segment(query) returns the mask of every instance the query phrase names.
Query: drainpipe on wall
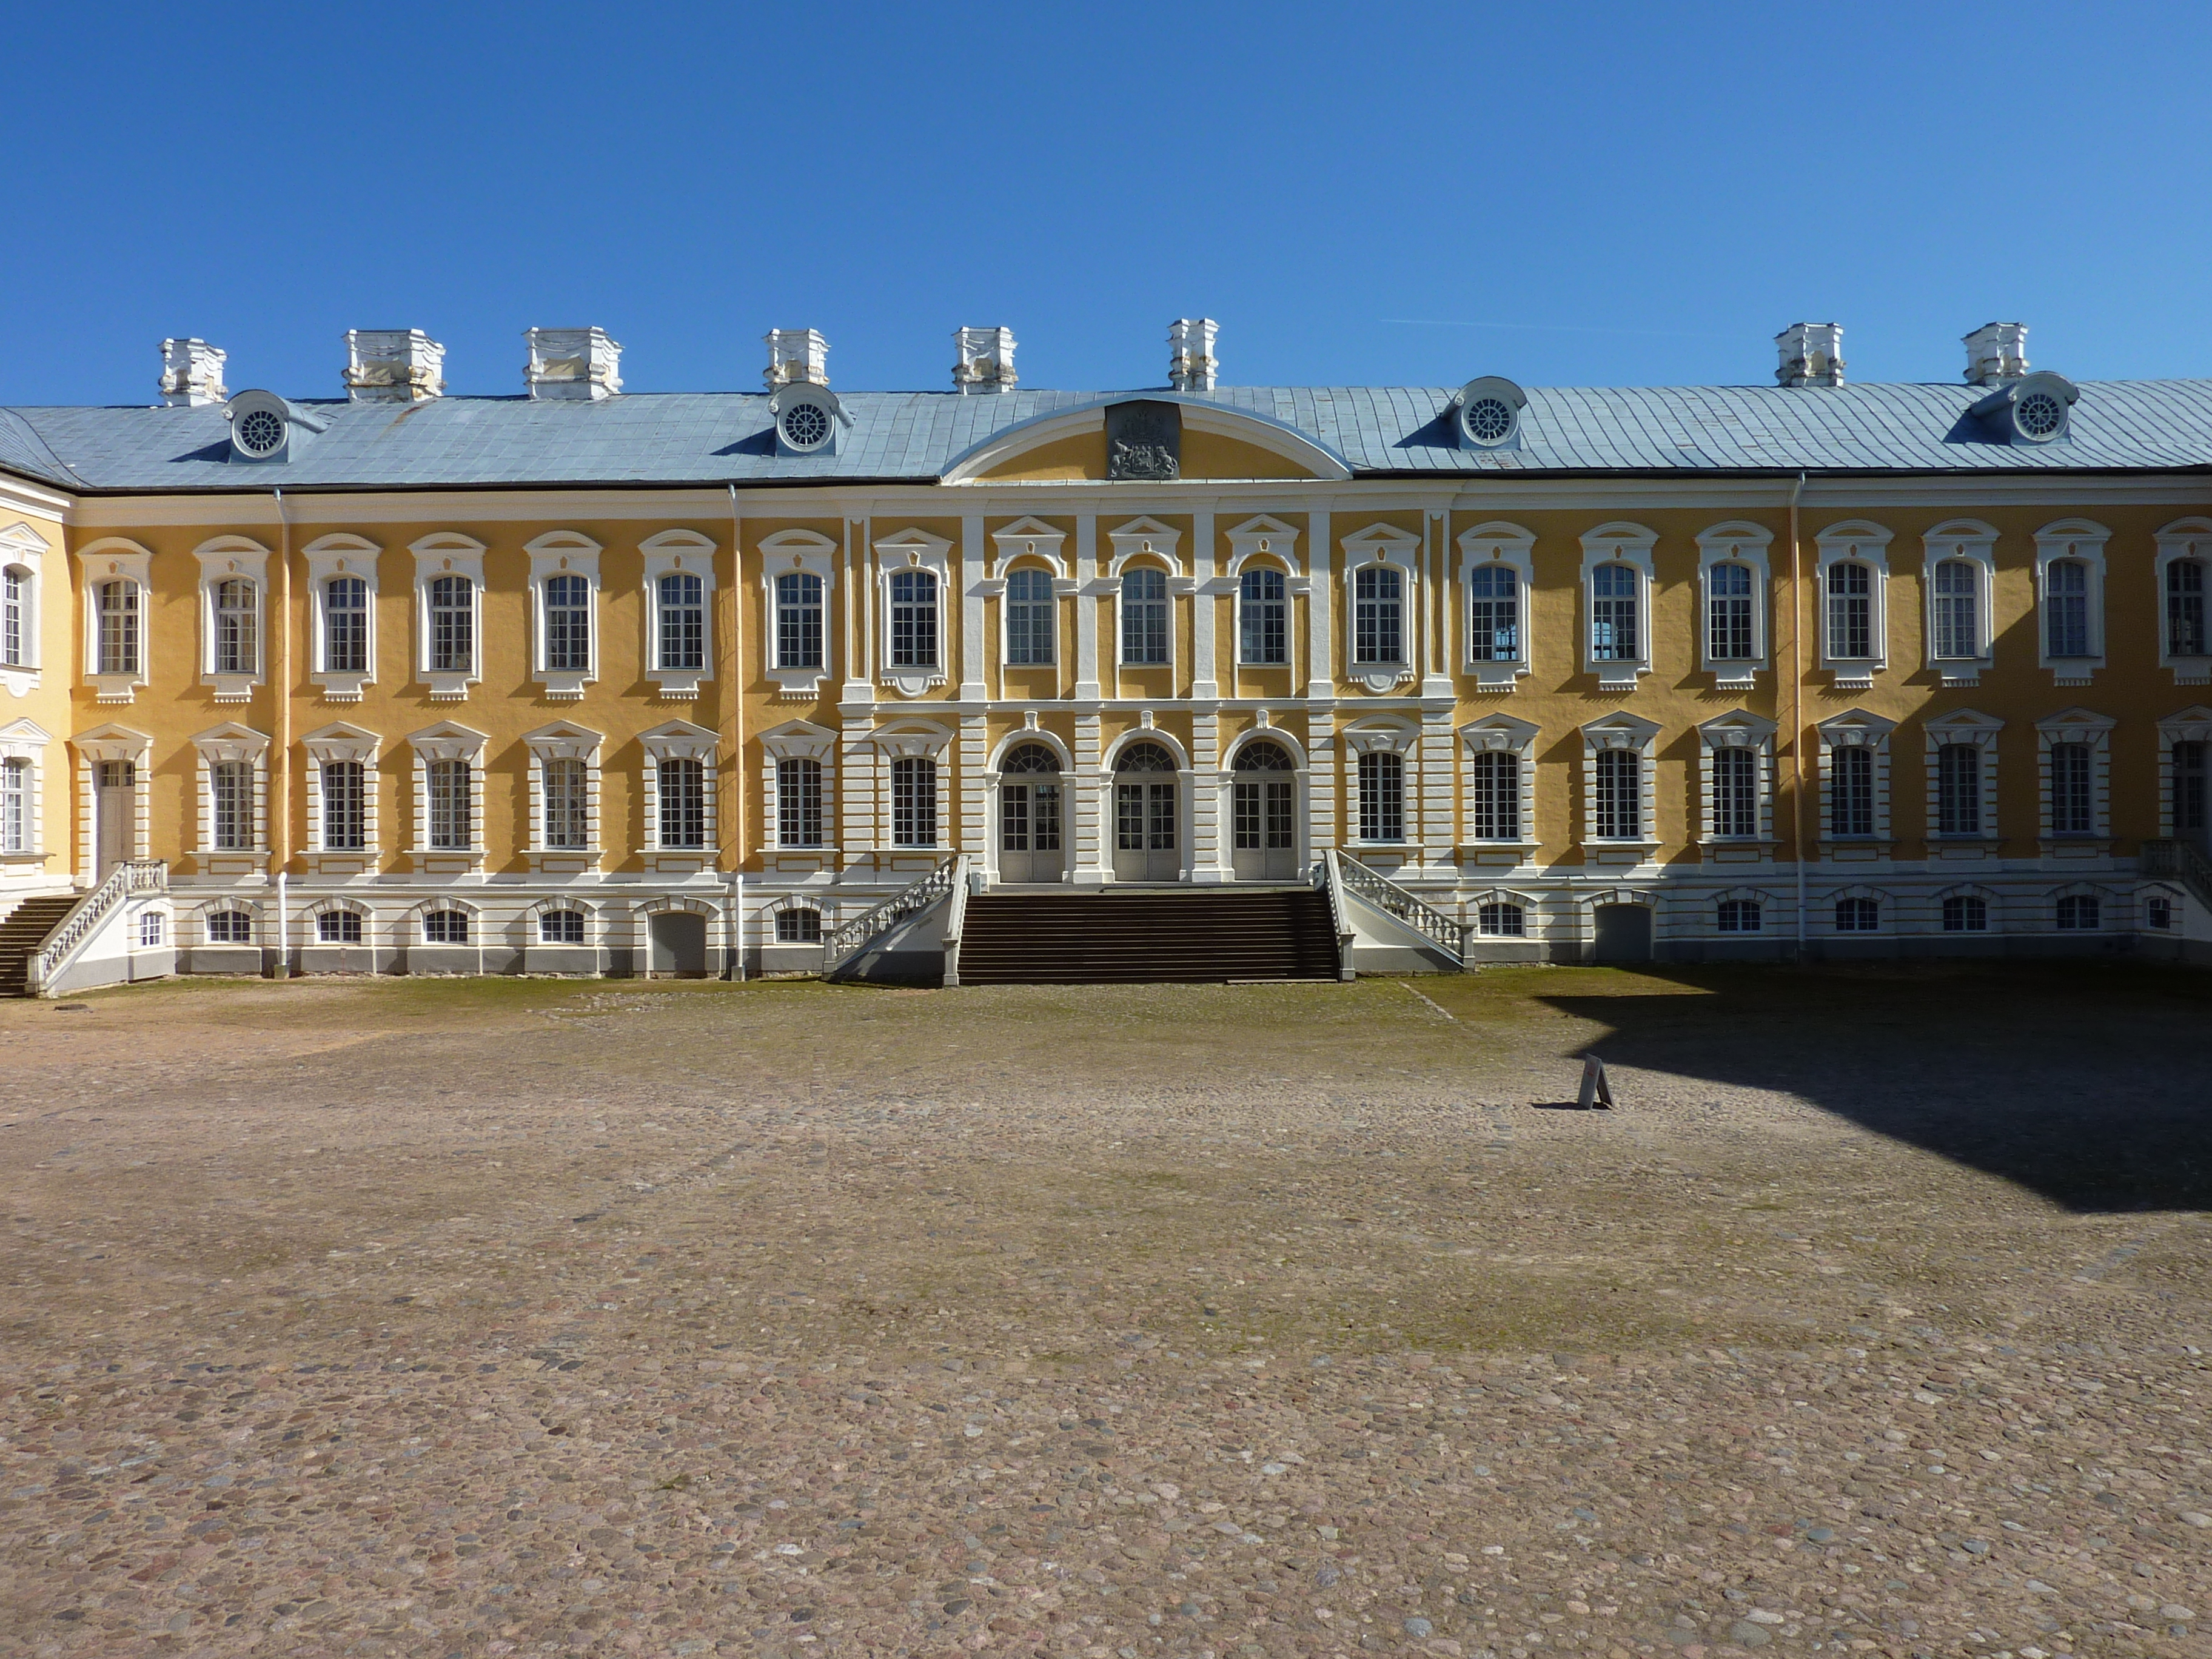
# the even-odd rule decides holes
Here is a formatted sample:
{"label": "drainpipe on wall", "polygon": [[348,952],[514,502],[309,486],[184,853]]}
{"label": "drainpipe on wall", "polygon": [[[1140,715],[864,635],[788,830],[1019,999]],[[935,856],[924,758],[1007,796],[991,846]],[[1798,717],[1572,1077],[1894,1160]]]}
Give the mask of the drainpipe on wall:
{"label": "drainpipe on wall", "polygon": [[270,606],[275,625],[267,630],[274,650],[270,678],[275,699],[268,816],[271,860],[276,868],[277,952],[273,977],[283,979],[289,976],[289,944],[287,870],[289,854],[289,700],[291,690],[289,606],[289,520],[280,486],[272,491],[280,525],[280,556]]}
{"label": "drainpipe on wall", "polygon": [[1792,610],[1791,650],[1791,708],[1793,850],[1796,870],[1796,962],[1802,966],[1808,949],[1808,877],[1805,836],[1803,738],[1802,713],[1803,609],[1800,580],[1800,501],[1807,475],[1801,471],[1793,485],[1789,501],[1790,569]]}
{"label": "drainpipe on wall", "polygon": [[734,868],[731,873],[731,917],[726,924],[726,934],[734,961],[734,969],[726,962],[726,975],[742,982],[746,979],[743,868],[746,855],[747,817],[742,700],[743,617],[747,601],[742,574],[741,508],[733,482],[728,485],[732,532],[732,560],[730,585],[732,611],[732,655],[725,684],[731,710],[732,753],[731,775],[737,787],[722,790],[722,799],[733,801],[732,824]]}

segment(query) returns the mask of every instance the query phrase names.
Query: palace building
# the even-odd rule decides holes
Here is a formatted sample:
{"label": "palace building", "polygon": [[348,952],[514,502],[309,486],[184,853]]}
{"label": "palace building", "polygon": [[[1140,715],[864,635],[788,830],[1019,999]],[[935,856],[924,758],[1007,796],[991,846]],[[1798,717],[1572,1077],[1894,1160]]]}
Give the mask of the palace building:
{"label": "palace building", "polygon": [[[1850,384],[1834,325],[1786,330],[1774,385],[1669,387],[1220,386],[1211,320],[1174,324],[1167,388],[1093,393],[1020,387],[1009,330],[962,328],[949,390],[838,393],[813,330],[771,332],[764,392],[661,395],[623,389],[617,345],[599,329],[531,329],[520,396],[444,397],[441,347],[419,330],[351,332],[338,399],[226,389],[226,356],[199,339],[165,340],[156,405],[0,410],[0,977],[40,991],[161,972],[763,973],[875,963],[959,980],[963,927],[1002,977],[1024,977],[1012,938],[1085,977],[1084,929],[1183,915],[1229,939],[1263,894],[1328,936],[1320,973],[1498,960],[1706,960],[2049,951],[2211,955],[2212,381],[2080,382],[2029,367],[2019,324],[1968,334],[1964,376],[1945,384]],[[1224,946],[1218,977],[1291,970]]]}

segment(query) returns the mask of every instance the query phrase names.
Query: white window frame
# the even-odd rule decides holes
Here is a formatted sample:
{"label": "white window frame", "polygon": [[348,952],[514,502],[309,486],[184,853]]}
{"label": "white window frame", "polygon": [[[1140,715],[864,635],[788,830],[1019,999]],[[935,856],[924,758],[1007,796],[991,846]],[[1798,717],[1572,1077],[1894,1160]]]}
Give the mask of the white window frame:
{"label": "white window frame", "polygon": [[[1420,728],[1413,721],[1390,715],[1374,715],[1345,730],[1340,743],[1346,821],[1346,843],[1352,847],[1401,853],[1412,860],[1420,858],[1424,840],[1422,772],[1420,765]],[[1396,754],[1401,759],[1401,837],[1390,841],[1369,841],[1358,836],[1359,805],[1359,756],[1371,752]]]}
{"label": "white window frame", "polygon": [[[1489,521],[1474,526],[1459,534],[1460,579],[1457,587],[1458,610],[1454,624],[1460,637],[1462,672],[1486,693],[1510,693],[1516,690],[1519,679],[1533,672],[1532,595],[1534,533],[1519,525],[1504,521]],[[1482,660],[1472,657],[1472,579],[1476,568],[1501,567],[1512,574],[1519,647],[1514,658]]]}
{"label": "white window frame", "polygon": [[[403,946],[434,950],[479,952],[486,942],[482,933],[483,915],[480,906],[454,895],[441,895],[419,901],[406,911],[403,919],[410,932],[398,941]],[[434,913],[458,912],[466,919],[467,938],[461,941],[433,940],[428,938],[428,918]]]}
{"label": "white window frame", "polygon": [[[301,931],[301,950],[334,952],[362,952],[361,963],[364,967],[374,963],[378,940],[378,915],[369,905],[356,899],[332,896],[312,901],[298,915],[294,925]],[[325,942],[321,936],[321,918],[330,914],[350,914],[359,918],[361,938],[357,943]]]}
{"label": "white window frame", "polygon": [[[485,785],[484,758],[489,736],[452,721],[443,721],[409,735],[406,740],[412,752],[413,843],[408,850],[419,870],[434,874],[471,873],[482,869],[486,855],[484,814]],[[438,761],[463,761],[470,764],[470,845],[464,849],[431,847],[429,766]]]}
{"label": "white window frame", "polygon": [[[1221,576],[1205,588],[1230,598],[1232,628],[1232,670],[1295,674],[1301,648],[1297,616],[1298,598],[1310,594],[1311,577],[1298,553],[1300,530],[1271,515],[1263,514],[1241,523],[1224,532],[1232,551]],[[1247,662],[1243,655],[1242,579],[1248,566],[1255,563],[1278,568],[1285,584],[1285,658],[1280,664]]]}
{"label": "white window frame", "polygon": [[[345,722],[335,722],[304,737],[301,741],[306,756],[307,788],[307,835],[303,857],[313,873],[338,875],[362,873],[373,869],[380,854],[378,819],[380,737],[376,733]],[[323,774],[325,764],[359,763],[363,772],[363,846],[359,848],[331,848],[325,842],[325,807]]]}
{"label": "white window frame", "polygon": [[[1697,536],[1699,555],[1698,634],[1700,665],[1722,689],[1749,689],[1771,665],[1771,530],[1744,521],[1733,521],[1709,527]],[[1723,659],[1712,656],[1711,611],[1716,596],[1712,590],[1712,571],[1721,564],[1741,564],[1752,571],[1751,617],[1752,654],[1748,659]]]}
{"label": "white window frame", "polygon": [[[544,873],[575,874],[596,871],[604,855],[601,805],[601,757],[605,735],[565,719],[523,734],[522,741],[528,754],[528,811],[526,855],[532,870]],[[581,848],[551,848],[545,842],[548,807],[544,770],[548,761],[580,761],[585,776],[585,845]]]}
{"label": "white window frame", "polygon": [[[2207,564],[2207,613],[2212,613],[2212,519],[2192,517],[2172,521],[2155,532],[2157,550],[2154,565],[2154,601],[2160,666],[2171,672],[2175,686],[2197,686],[2212,684],[2212,656],[2175,656],[2171,650],[2172,639],[2167,623],[2167,568],[2179,559],[2193,558]],[[2208,618],[2208,631],[2212,633],[2212,617]]]}
{"label": "white window frame", "polygon": [[[1117,677],[1124,670],[1168,672],[1172,684],[1182,673],[1179,598],[1197,590],[1180,556],[1181,532],[1145,516],[1109,530],[1107,535],[1112,549],[1104,578],[1097,584],[1097,591],[1114,597],[1111,660]],[[1167,659],[1164,663],[1129,663],[1124,655],[1123,572],[1131,563],[1159,566],[1164,576]]]}
{"label": "white window frame", "polygon": [[[1376,522],[1340,539],[1343,559],[1339,576],[1342,599],[1340,651],[1343,679],[1379,696],[1419,679],[1425,647],[1425,607],[1420,576],[1423,536],[1388,524]],[[1356,660],[1357,619],[1357,576],[1359,569],[1385,563],[1398,570],[1401,578],[1401,659],[1395,663],[1360,664]]]}
{"label": "white window frame", "polygon": [[[873,543],[875,619],[874,637],[878,682],[903,697],[915,697],[949,683],[952,640],[950,622],[957,591],[951,569],[951,541],[912,526],[875,538]],[[892,660],[891,586],[894,574],[914,569],[933,574],[937,582],[935,658],[933,665],[895,665]]]}
{"label": "white window frame", "polygon": [[[1808,928],[1816,927],[1838,939],[1881,939],[1894,935],[1897,902],[1892,895],[1862,883],[1833,888],[1811,899],[1813,908],[1808,917]],[[1838,902],[1846,900],[1871,901],[1876,907],[1877,926],[1872,930],[1842,930],[1836,926],[1836,909]]]}
{"label": "white window frame", "polygon": [[[1515,865],[1532,862],[1540,845],[1534,823],[1536,763],[1534,749],[1542,729],[1537,724],[1499,713],[1480,717],[1459,727],[1462,775],[1460,858],[1486,863],[1504,862],[1498,855],[1505,854]],[[1474,776],[1477,756],[1493,753],[1509,754],[1516,759],[1518,836],[1510,839],[1480,839],[1473,834]]]}
{"label": "white window frame", "polygon": [[[600,659],[600,544],[581,532],[563,529],[546,532],[525,544],[528,556],[531,604],[532,678],[550,701],[580,700],[586,686],[599,679]],[[556,575],[581,575],[586,586],[586,663],[583,670],[550,667],[550,607],[546,596],[546,583]]]}
{"label": "white window frame", "polygon": [[[1486,887],[1468,894],[1462,904],[1461,920],[1474,939],[1532,944],[1547,936],[1540,899],[1537,894],[1501,887]],[[1522,928],[1519,933],[1492,933],[1482,929],[1480,912],[1491,906],[1510,906],[1521,911]]]}
{"label": "white window frame", "polygon": [[[106,538],[92,543],[76,553],[82,577],[82,656],[85,680],[95,688],[95,702],[108,705],[132,703],[137,689],[149,685],[153,650],[150,569],[151,550],[123,538]],[[136,668],[131,672],[109,673],[100,671],[99,589],[112,580],[134,583],[137,591],[138,635]]]}
{"label": "white window frame", "polygon": [[[2004,907],[2002,896],[1996,889],[1971,880],[1950,884],[1929,895],[1920,931],[1940,937],[1990,938],[2004,933]],[[1943,926],[1943,908],[1946,901],[1954,897],[1981,899],[1984,906],[1985,926],[1981,931],[1964,930],[1955,935],[1948,934]]]}
{"label": "white window frame", "polygon": [[[204,873],[237,875],[262,872],[269,862],[268,754],[270,738],[265,734],[235,722],[226,722],[189,739],[196,750],[197,843],[191,850]],[[216,809],[214,769],[219,763],[245,763],[252,769],[251,847],[245,848],[219,848],[216,844]]]}
{"label": "white window frame", "polygon": [[[659,698],[665,701],[696,701],[702,685],[714,679],[718,651],[715,606],[717,544],[703,534],[684,528],[660,532],[640,544],[643,562],[643,586],[641,660],[646,665],[646,677],[655,684]],[[703,631],[702,665],[698,670],[665,667],[661,659],[662,629],[660,578],[679,572],[701,578]]]}
{"label": "white window frame", "polygon": [[[762,619],[759,634],[763,675],[776,686],[780,701],[814,701],[820,696],[822,684],[830,675],[841,637],[836,605],[838,544],[827,536],[811,531],[790,528],[763,538],[756,548],[761,564]],[[822,662],[819,665],[785,667],[779,663],[780,624],[776,584],[779,578],[794,574],[814,576],[822,585]]]}
{"label": "white window frame", "polygon": [[[1064,623],[1061,601],[1079,592],[1079,584],[1074,580],[1064,552],[1066,533],[1034,518],[1024,518],[990,534],[995,549],[991,575],[975,584],[978,596],[1000,599],[997,659],[1000,673],[1049,671],[1057,678],[1064,664],[1072,659],[1072,642]],[[1010,661],[1007,605],[1005,597],[1009,575],[1024,561],[1040,562],[1050,571],[1054,611],[1054,662],[1017,664]]]}
{"label": "white window frame", "polygon": [[69,740],[76,755],[75,775],[78,869],[88,872],[97,869],[97,767],[103,763],[129,763],[133,768],[133,813],[129,859],[136,862],[150,858],[152,736],[111,722],[75,735]]}
{"label": "white window frame", "polygon": [[[249,702],[255,690],[264,683],[268,651],[267,563],[270,550],[246,538],[224,534],[201,544],[192,550],[199,568],[198,587],[200,684],[212,688],[217,703]],[[226,672],[219,669],[217,588],[223,581],[240,579],[250,583],[254,649],[250,670]]]}
{"label": "white window frame", "polygon": [[[415,562],[416,648],[416,680],[428,688],[433,702],[465,701],[471,686],[481,680],[483,653],[484,544],[457,532],[438,532],[416,541],[409,547]],[[465,577],[470,584],[471,626],[470,660],[463,669],[434,670],[431,665],[434,642],[430,597],[433,580],[447,574]]]}
{"label": "white window frame", "polygon": [[[604,942],[604,926],[599,907],[574,894],[562,893],[540,899],[527,908],[523,918],[526,931],[524,942],[525,951],[536,950],[597,951]],[[548,915],[558,912],[574,912],[581,915],[583,937],[579,942],[547,941],[543,936],[543,921]]]}
{"label": "white window frame", "polygon": [[[837,733],[830,728],[798,720],[762,733],[762,796],[765,808],[763,854],[772,868],[786,859],[805,870],[819,867],[834,854],[839,842],[836,782]],[[779,763],[786,759],[811,759],[821,768],[822,840],[814,847],[786,847],[780,840],[781,805]]]}
{"label": "white window frame", "polygon": [[[1656,582],[1653,551],[1657,533],[1642,525],[1615,520],[1583,533],[1580,588],[1580,653],[1583,672],[1597,678],[1601,690],[1632,692],[1644,675],[1653,672],[1656,629],[1653,605]],[[1636,657],[1600,660],[1595,654],[1595,574],[1600,566],[1618,563],[1634,573],[1639,634]]]}
{"label": "white window frame", "polygon": [[2159,720],[2159,817],[2160,838],[2172,838],[2178,834],[2173,817],[2174,787],[2172,748],[2177,743],[2193,742],[2212,745],[2212,708],[2199,704],[2177,712]]}
{"label": "white window frame", "polygon": [[[1887,550],[1893,532],[1865,520],[1848,520],[1827,527],[1817,533],[1814,594],[1821,667],[1838,690],[1866,690],[1888,667],[1889,641],[1887,605],[1890,576]],[[1841,658],[1835,655],[1829,601],[1829,571],[1836,563],[1859,562],[1869,567],[1869,658]]]}
{"label": "white window frame", "polygon": [[43,574],[46,540],[25,520],[0,529],[0,574],[14,574],[19,580],[19,659],[13,664],[0,660],[0,688],[20,699],[39,686],[43,658]]}
{"label": "white window frame", "polygon": [[[1999,718],[1970,708],[1952,711],[1924,721],[1922,727],[1926,795],[1925,838],[1929,848],[1959,848],[1971,855],[1978,849],[1987,852],[2000,838],[1997,799],[1999,741],[2005,722]],[[1970,745],[1979,750],[1979,829],[1975,834],[1946,834],[1941,831],[1940,750],[1953,744]]]}
{"label": "white window frame", "polygon": [[[2079,519],[2060,520],[2036,531],[2036,627],[2039,665],[2052,672],[2057,687],[2088,686],[2096,671],[2106,666],[2106,590],[2107,570],[2106,544],[2112,532],[2101,525]],[[2051,654],[2049,622],[2051,566],[2069,559],[2086,566],[2087,654],[2060,659]],[[2158,622],[2162,634],[2165,622],[2162,602]]]}
{"label": "white window frame", "polygon": [[[1884,856],[1893,842],[1892,739],[1897,722],[1863,709],[1852,708],[1818,723],[1820,793],[1816,832],[1825,858],[1838,860]],[[1872,751],[1872,836],[1837,837],[1832,831],[1835,752],[1847,747],[1862,747]]]}
{"label": "white window frame", "polygon": [[[720,830],[719,806],[718,739],[712,729],[677,718],[639,735],[644,757],[640,788],[643,816],[640,843],[647,869],[659,874],[693,875],[714,867],[719,856]],[[696,848],[664,848],[660,842],[659,767],[666,761],[696,760],[702,763],[702,811],[705,821],[704,847]]]}
{"label": "white window frame", "polygon": [[[2042,854],[2046,857],[2103,857],[2109,849],[2111,836],[2111,735],[2117,720],[2087,709],[2074,707],[2037,721],[2039,758],[2039,820]],[[2090,750],[2091,828],[2087,834],[2057,835],[2053,823],[2053,749],[2059,744],[2078,744]]]}
{"label": "white window frame", "polygon": [[28,718],[19,718],[0,728],[0,765],[17,762],[24,766],[25,783],[23,845],[11,849],[0,843],[0,866],[41,865],[46,858],[44,828],[44,751],[53,738]]}
{"label": "white window frame", "polygon": [[[310,678],[326,702],[360,702],[365,686],[376,683],[380,546],[359,536],[341,532],[319,537],[302,550],[310,598],[307,609],[310,633]],[[366,607],[366,671],[331,671],[327,665],[328,628],[326,610],[327,582],[337,577],[353,577],[364,582]]]}
{"label": "white window frame", "polygon": [[[1662,729],[1658,723],[1624,711],[1617,711],[1585,724],[1580,729],[1583,740],[1581,844],[1586,858],[1602,862],[1642,861],[1662,844],[1658,832],[1656,745]],[[1601,837],[1596,835],[1598,755],[1607,750],[1626,750],[1638,756],[1639,835],[1634,837]],[[1586,572],[1595,562],[1585,561]]]}
{"label": "white window frame", "polygon": [[[872,733],[872,742],[877,751],[878,836],[876,842],[884,860],[934,860],[957,844],[960,828],[957,782],[948,763],[953,732],[932,722],[906,721]],[[895,843],[894,761],[904,758],[929,758],[936,763],[937,805],[937,839],[932,847],[904,847]]]}
{"label": "white window frame", "polygon": [[[1776,841],[1774,818],[1776,721],[1739,709],[1698,725],[1699,754],[1700,843],[1717,861],[1732,861],[1747,854],[1770,857]],[[1717,830],[1717,801],[1715,755],[1722,750],[1749,751],[1753,756],[1757,822],[1755,832],[1749,836],[1723,836]]]}
{"label": "white window frame", "polygon": [[[1979,520],[1950,520],[1924,533],[1922,574],[1923,662],[1945,687],[1973,687],[1992,666],[1996,626],[1995,616],[1996,530]],[[1941,564],[1955,560],[1969,564],[1974,572],[1974,651],[1967,656],[1937,656],[1937,599],[1935,574]]]}

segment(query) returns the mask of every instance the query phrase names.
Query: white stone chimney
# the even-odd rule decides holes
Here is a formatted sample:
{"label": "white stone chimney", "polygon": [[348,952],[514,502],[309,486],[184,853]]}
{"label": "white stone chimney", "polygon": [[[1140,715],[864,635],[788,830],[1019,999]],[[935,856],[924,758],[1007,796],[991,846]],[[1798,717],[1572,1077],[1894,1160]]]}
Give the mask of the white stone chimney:
{"label": "white stone chimney", "polygon": [[203,406],[226,402],[229,394],[222,378],[228,354],[196,337],[163,339],[160,346],[163,365],[158,385],[164,404],[170,406]]}
{"label": "white stone chimney", "polygon": [[1834,323],[1795,323],[1776,337],[1779,360],[1776,374],[1777,382],[1786,386],[1841,386],[1844,382],[1844,362],[1841,355],[1842,326]]}
{"label": "white stone chimney", "polygon": [[1968,360],[1965,377],[1968,384],[1988,386],[2027,375],[2029,368],[2025,354],[2026,324],[2013,322],[1990,322],[1963,337]]}
{"label": "white stone chimney", "polygon": [[598,327],[558,329],[532,328],[524,331],[529,356],[526,368],[526,386],[532,400],[601,400],[618,394],[623,387],[618,374],[621,347]]}
{"label": "white stone chimney", "polygon": [[764,377],[768,391],[775,392],[789,384],[801,383],[828,386],[829,381],[826,367],[827,341],[820,333],[811,328],[771,330],[764,337],[770,355]]}
{"label": "white stone chimney", "polygon": [[1017,343],[1011,329],[1004,327],[962,327],[955,331],[957,360],[953,371],[954,386],[963,393],[998,392],[1012,389],[1018,383],[1013,360]]}
{"label": "white stone chimney", "polygon": [[441,368],[446,349],[417,329],[349,331],[345,334],[349,359],[343,378],[350,401],[416,402],[441,396],[445,386]]}
{"label": "white stone chimney", "polygon": [[1171,325],[1170,336],[1170,383],[1177,392],[1210,392],[1215,388],[1218,364],[1214,349],[1219,325],[1211,319],[1180,319]]}

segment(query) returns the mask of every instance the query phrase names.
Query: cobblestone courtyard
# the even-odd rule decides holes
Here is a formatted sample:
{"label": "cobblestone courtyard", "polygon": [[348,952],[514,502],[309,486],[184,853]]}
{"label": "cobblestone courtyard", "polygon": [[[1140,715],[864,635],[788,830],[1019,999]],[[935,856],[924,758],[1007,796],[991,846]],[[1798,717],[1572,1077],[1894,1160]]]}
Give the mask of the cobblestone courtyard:
{"label": "cobblestone courtyard", "polygon": [[[8,1297],[0,1345],[0,1655],[341,1655],[1349,1654],[2189,1656],[2212,1652],[2212,1472],[2204,1422],[2212,1170],[2205,975],[2057,965],[1796,973],[1531,970],[1359,985],[952,991],[533,981],[176,983],[54,1005],[0,1004]],[[1620,1111],[1567,1110],[1585,1047],[1611,1061]]]}

